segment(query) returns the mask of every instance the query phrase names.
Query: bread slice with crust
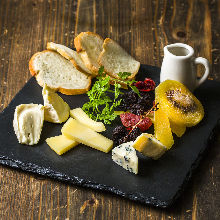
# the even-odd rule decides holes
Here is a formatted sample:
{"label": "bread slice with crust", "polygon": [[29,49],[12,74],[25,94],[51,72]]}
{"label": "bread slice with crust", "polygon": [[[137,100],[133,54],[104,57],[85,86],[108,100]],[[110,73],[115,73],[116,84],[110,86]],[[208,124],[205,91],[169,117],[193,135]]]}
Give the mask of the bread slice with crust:
{"label": "bread slice with crust", "polygon": [[95,74],[97,75],[98,71],[98,70],[100,66],[98,62],[98,58],[103,48],[102,49],[103,42],[104,42],[102,37],[95,33],[89,32],[81,32],[74,40],[74,44],[77,51],[80,55],[83,61],[87,68]]}
{"label": "bread slice with crust", "polygon": [[90,74],[93,74],[85,65],[80,55],[75,51],[63,45],[54,43],[55,42],[48,42],[47,44],[47,48],[48,50],[52,50],[57,52],[64,57],[72,62],[76,69],[77,69],[82,72]]}
{"label": "bread slice with crust", "polygon": [[49,88],[67,95],[74,95],[86,93],[90,89],[91,83],[91,76],[81,72],[77,70],[71,62],[56,52],[50,51],[45,49],[44,51],[36,53],[33,55],[29,62],[29,69],[32,75],[36,77],[38,84],[43,87],[46,83]]}
{"label": "bread slice with crust", "polygon": [[117,43],[111,39],[107,37],[104,41],[103,46],[103,50],[100,55],[98,59],[98,62],[100,66],[104,66],[104,71],[112,77],[120,79],[118,75],[119,72],[128,72],[132,74],[128,77],[128,81],[130,79],[134,79],[139,70],[140,66],[140,62],[137,61],[131,56]]}

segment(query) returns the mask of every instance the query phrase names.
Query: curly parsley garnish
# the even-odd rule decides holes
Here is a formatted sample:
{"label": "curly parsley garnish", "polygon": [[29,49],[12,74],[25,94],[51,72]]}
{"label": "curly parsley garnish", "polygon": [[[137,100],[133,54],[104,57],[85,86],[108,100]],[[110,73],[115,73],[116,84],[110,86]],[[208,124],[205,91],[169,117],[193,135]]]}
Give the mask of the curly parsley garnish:
{"label": "curly parsley garnish", "polygon": [[[117,82],[121,81],[117,79],[114,79],[115,83],[114,84],[114,90],[110,90],[110,76],[106,75],[104,71],[104,67],[102,65],[99,69],[97,79],[92,88],[87,92],[88,98],[89,96],[89,101],[83,105],[82,109],[88,114],[90,118],[97,121],[98,120],[102,121],[106,124],[111,124],[111,123],[117,116],[114,112],[116,107],[118,107],[121,103],[122,99],[119,99],[119,95],[124,93],[120,92],[121,85]],[[128,80],[126,81],[122,81],[125,83],[135,92],[140,96],[139,91],[134,85],[133,87],[134,80]],[[131,74],[132,73],[125,72],[121,72],[117,74],[122,80],[126,80]],[[114,98],[110,97],[110,93],[114,93]]]}

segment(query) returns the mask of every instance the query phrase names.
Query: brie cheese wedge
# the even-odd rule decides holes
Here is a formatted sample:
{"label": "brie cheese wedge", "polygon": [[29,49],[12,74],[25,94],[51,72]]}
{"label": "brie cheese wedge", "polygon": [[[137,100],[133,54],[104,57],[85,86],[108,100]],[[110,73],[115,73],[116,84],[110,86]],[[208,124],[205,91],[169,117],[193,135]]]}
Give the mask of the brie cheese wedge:
{"label": "brie cheese wedge", "polygon": [[44,109],[43,105],[33,104],[22,104],[18,106],[17,106],[15,110],[13,124],[14,130],[16,135],[19,142],[19,143],[23,144],[32,145],[37,144],[40,138],[41,133],[43,125],[44,117]]}
{"label": "brie cheese wedge", "polygon": [[46,85],[45,85],[42,91],[42,93],[44,101],[44,105],[45,109],[44,114],[45,121],[47,121],[55,123],[60,123],[64,122],[68,119],[69,115],[70,108],[68,104],[55,92]]}

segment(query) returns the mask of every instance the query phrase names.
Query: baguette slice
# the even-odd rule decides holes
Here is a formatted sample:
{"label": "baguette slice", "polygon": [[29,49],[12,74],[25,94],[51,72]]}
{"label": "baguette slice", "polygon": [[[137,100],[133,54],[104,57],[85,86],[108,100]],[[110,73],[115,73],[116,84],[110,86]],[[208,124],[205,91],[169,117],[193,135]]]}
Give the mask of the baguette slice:
{"label": "baguette slice", "polygon": [[77,70],[71,62],[63,57],[59,54],[53,51],[45,50],[46,51],[39,52],[34,54],[29,62],[29,69],[32,75],[36,77],[38,84],[43,87],[46,83],[49,88],[67,95],[74,95],[86,93],[89,89],[91,85],[91,76],[90,76]]}
{"label": "baguette slice", "polygon": [[98,70],[100,66],[97,61],[98,61],[98,58],[103,48],[102,49],[103,42],[103,38],[97,34],[90,32],[81,32],[74,40],[74,44],[77,51],[80,55],[83,61],[87,68],[95,74],[97,75]]}
{"label": "baguette slice", "polygon": [[103,46],[103,50],[100,55],[98,59],[98,62],[100,66],[104,66],[104,68],[105,72],[109,74],[111,76],[119,79],[118,73],[121,72],[128,72],[132,74],[127,78],[130,79],[134,79],[139,70],[140,66],[140,62],[137,61],[131,56],[118,44],[114,41],[108,38],[107,37],[104,41]]}
{"label": "baguette slice", "polygon": [[85,65],[80,55],[75,51],[63,45],[54,43],[52,42],[48,42],[47,44],[47,48],[48,50],[52,50],[57,52],[65,58],[71,61],[77,70],[78,70],[85,73],[92,74],[93,74]]}

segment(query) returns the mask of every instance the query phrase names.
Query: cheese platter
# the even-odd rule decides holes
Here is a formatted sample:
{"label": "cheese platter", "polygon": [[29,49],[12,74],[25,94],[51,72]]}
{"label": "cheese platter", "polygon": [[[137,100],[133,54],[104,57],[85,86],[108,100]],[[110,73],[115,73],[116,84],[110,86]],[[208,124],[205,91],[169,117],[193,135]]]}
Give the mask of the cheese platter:
{"label": "cheese platter", "polygon": [[[0,115],[0,163],[9,166],[17,168],[28,172],[35,173],[59,180],[85,187],[111,192],[126,198],[143,203],[161,207],[166,207],[172,204],[178,198],[185,188],[186,184],[208,148],[219,133],[218,119],[220,114],[220,100],[217,98],[220,94],[220,83],[213,81],[207,81],[195,90],[195,95],[202,102],[205,112],[204,118],[200,123],[194,127],[187,129],[186,133],[180,138],[174,137],[174,146],[168,151],[158,160],[153,160],[137,153],[139,158],[139,174],[135,175],[126,171],[113,162],[111,156],[111,152],[106,154],[80,144],[61,156],[58,155],[50,149],[45,140],[50,137],[59,135],[63,124],[53,124],[49,122],[44,123],[40,140],[37,145],[31,147],[19,144],[15,135],[12,123],[16,106],[30,103],[43,104],[42,89],[36,82],[33,76]],[[139,72],[137,76],[137,80],[143,80],[147,77],[153,79],[158,86],[159,84],[160,68],[147,65],[141,65]],[[69,104],[71,110],[80,107],[88,101],[88,96],[84,94],[73,96],[69,96],[60,94],[64,101]],[[107,138],[112,139],[113,129],[121,122],[118,116],[111,125],[106,125],[106,130],[102,133]]]}

